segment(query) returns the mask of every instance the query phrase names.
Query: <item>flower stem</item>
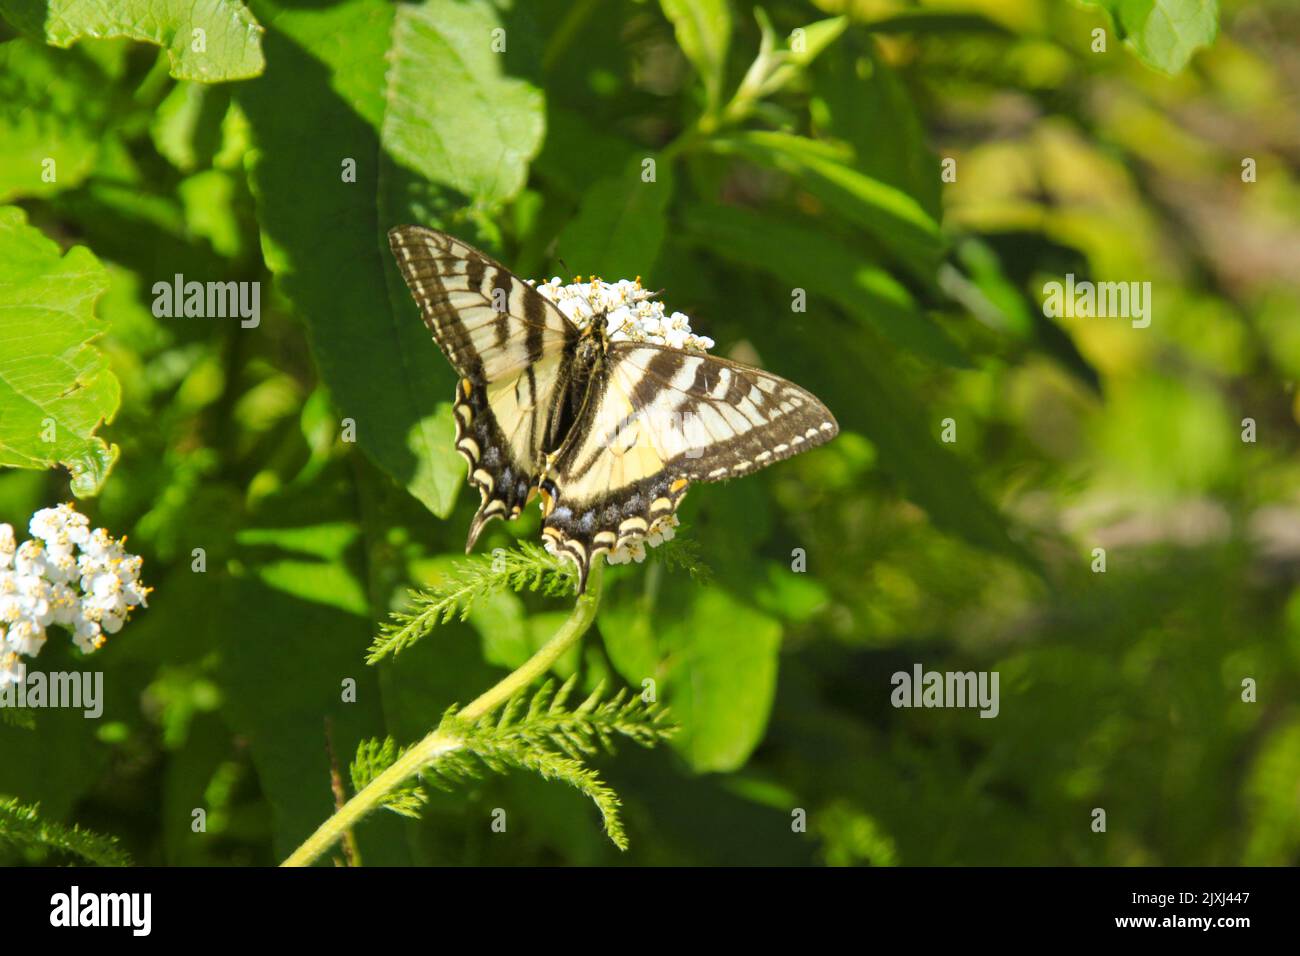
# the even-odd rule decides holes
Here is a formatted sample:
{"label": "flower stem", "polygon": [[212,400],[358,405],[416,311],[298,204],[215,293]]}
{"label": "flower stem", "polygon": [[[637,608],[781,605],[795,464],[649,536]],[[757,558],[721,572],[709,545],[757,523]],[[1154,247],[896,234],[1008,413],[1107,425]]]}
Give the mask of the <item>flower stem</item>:
{"label": "flower stem", "polygon": [[[327,851],[359,820],[382,803],[386,796],[439,757],[462,746],[462,740],[456,735],[434,731],[410,748],[328,819],[296,850],[283,862],[282,867],[308,866]],[[553,636],[526,662],[457,713],[458,719],[471,724],[499,707],[546,672],[588,629],[594,621],[599,604],[604,566],[603,560],[595,563],[591,569],[586,592],[578,598],[573,610]]]}

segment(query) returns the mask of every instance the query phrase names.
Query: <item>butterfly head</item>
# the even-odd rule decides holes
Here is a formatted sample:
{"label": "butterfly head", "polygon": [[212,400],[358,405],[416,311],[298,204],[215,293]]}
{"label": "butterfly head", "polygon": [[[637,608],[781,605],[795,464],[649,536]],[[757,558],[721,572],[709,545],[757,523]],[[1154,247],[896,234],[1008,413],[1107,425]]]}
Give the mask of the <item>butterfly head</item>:
{"label": "butterfly head", "polygon": [[603,354],[606,349],[610,335],[607,325],[607,312],[603,310],[594,314],[587,325],[581,331],[577,346],[577,357],[586,364],[590,364],[598,355]]}

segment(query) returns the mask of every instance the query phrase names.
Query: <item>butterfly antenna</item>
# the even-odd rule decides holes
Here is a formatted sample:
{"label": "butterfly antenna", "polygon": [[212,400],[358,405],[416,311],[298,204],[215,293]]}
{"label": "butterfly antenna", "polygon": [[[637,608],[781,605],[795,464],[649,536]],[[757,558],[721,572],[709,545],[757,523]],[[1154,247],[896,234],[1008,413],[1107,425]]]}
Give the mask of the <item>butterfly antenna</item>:
{"label": "butterfly antenna", "polygon": [[[590,322],[594,325],[597,319],[604,321],[607,314],[605,310],[598,311],[586,292],[582,293],[583,298],[586,303],[591,314],[591,318]],[[599,278],[593,273],[589,278],[589,285],[594,283]],[[581,275],[575,276],[575,284],[581,285]],[[563,260],[560,260],[563,266]]]}

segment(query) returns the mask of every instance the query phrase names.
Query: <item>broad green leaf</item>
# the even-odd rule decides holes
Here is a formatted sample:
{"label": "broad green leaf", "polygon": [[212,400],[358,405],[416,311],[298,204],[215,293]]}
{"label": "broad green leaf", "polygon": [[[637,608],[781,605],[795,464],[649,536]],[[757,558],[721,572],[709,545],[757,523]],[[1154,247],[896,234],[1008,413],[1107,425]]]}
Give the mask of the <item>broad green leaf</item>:
{"label": "broad green leaf", "polygon": [[389,95],[381,135],[391,157],[432,181],[453,188],[480,203],[493,204],[514,198],[525,184],[529,163],[541,146],[545,122],[543,96],[532,84],[504,75],[504,57],[492,47],[507,40],[499,15],[490,4],[429,0],[422,4],[401,4],[396,8],[388,70]]}
{"label": "broad green leaf", "polygon": [[254,572],[258,580],[268,587],[304,601],[327,606],[368,620],[369,605],[364,590],[353,575],[344,567],[335,563],[289,560],[280,560],[260,564]]}
{"label": "broad green leaf", "polygon": [[688,236],[747,270],[760,267],[804,290],[826,296],[860,320],[874,326],[894,344],[951,365],[969,365],[968,360],[940,327],[918,310],[908,290],[885,271],[861,258],[842,242],[814,228],[766,216],[737,207],[713,205],[690,207],[684,215],[684,226]]}
{"label": "broad green leaf", "polygon": [[207,240],[218,255],[231,259],[238,259],[244,252],[245,244],[238,213],[243,211],[237,201],[240,183],[231,175],[223,170],[208,169],[184,180],[179,184],[177,191],[184,207],[186,222],[191,234]]}
{"label": "broad green leaf", "polygon": [[358,538],[359,530],[354,524],[347,522],[333,522],[301,527],[272,528],[258,527],[240,529],[234,537],[238,544],[251,547],[265,546],[299,554],[304,554],[330,561],[338,560]]}
{"label": "broad green leaf", "polygon": [[649,158],[630,165],[617,175],[594,184],[585,195],[577,216],[561,231],[556,252],[570,268],[581,274],[598,274],[610,281],[649,274],[656,260],[666,232],[666,211],[672,196],[673,181],[669,164],[658,164],[654,179],[646,182]]}
{"label": "broad green leaf", "polygon": [[106,324],[93,313],[94,302],[108,287],[108,274],[88,249],[78,246],[61,256],[57,244],[26,223],[23,211],[15,207],[0,208],[0,344],[0,465],[30,468],[67,467],[74,495],[95,495],[119,453],[94,434],[100,425],[114,416],[120,400],[119,383],[109,369],[106,357],[91,342],[106,330]]}
{"label": "broad green leaf", "polygon": [[[941,182],[938,160],[927,144],[927,133],[905,83],[868,42],[859,49],[851,38],[820,58],[811,70],[815,98],[810,108],[819,132],[843,140],[854,149],[854,168],[904,191],[917,200],[931,217],[937,220],[941,212],[940,198]],[[881,136],[881,130],[889,130],[889,136]]]}
{"label": "broad green leaf", "polygon": [[526,661],[533,651],[527,636],[526,613],[522,600],[513,592],[504,590],[490,594],[476,602],[468,618],[469,623],[478,631],[482,641],[483,657],[487,662],[513,670]]}
{"label": "broad green leaf", "polygon": [[916,199],[899,189],[849,166],[847,150],[801,136],[778,132],[750,131],[709,139],[706,144],[712,149],[726,155],[738,155],[757,163],[781,170],[795,177],[799,184],[825,202],[829,210],[866,231],[918,278],[930,283],[944,252],[944,243],[938,224]]}
{"label": "broad green leaf", "polygon": [[574,200],[580,200],[595,182],[618,176],[638,152],[636,144],[612,134],[573,111],[548,103],[546,122],[547,134],[542,148],[533,166],[534,170],[552,186]]}
{"label": "broad green leaf", "polygon": [[1119,34],[1145,64],[1168,75],[1181,72],[1198,48],[1211,46],[1217,36],[1219,15],[1218,0],[1088,0],[1092,4],[1101,6],[1109,12]]}
{"label": "broad green leaf", "polygon": [[[344,765],[362,738],[374,735],[383,724],[377,675],[363,664],[363,653],[370,634],[370,622],[320,602],[303,600],[247,577],[227,578],[211,575],[213,592],[206,598],[221,651],[217,677],[225,703],[222,713],[232,729],[246,739],[261,786],[273,813],[274,854],[281,860],[333,812],[326,717],[330,720],[334,753]],[[382,820],[370,821],[356,831],[366,863],[401,862],[408,859],[405,849],[392,843]],[[344,698],[347,688],[355,688],[355,697]]]}
{"label": "broad green leaf", "polygon": [[[315,358],[340,416],[354,421],[357,442],[386,472],[437,515],[448,515],[463,482],[464,464],[452,447],[453,429],[450,408],[454,374],[431,340],[393,267],[385,235],[393,225],[437,220],[429,211],[414,211],[398,188],[412,183],[411,175],[391,165],[382,149],[378,132],[385,108],[385,58],[396,8],[379,0],[356,0],[327,7],[282,10],[269,3],[254,5],[268,27],[266,44],[274,53],[263,77],[235,89],[256,141],[250,179],[259,212],[264,259],[309,326]],[[285,103],[296,103],[297,123],[284,123]],[[309,48],[328,58],[326,63],[304,52]],[[355,165],[355,183],[344,173]],[[337,36],[348,36],[347,44],[333,42]]]}
{"label": "broad green leaf", "polygon": [[726,58],[732,30],[732,23],[728,0],[661,0],[661,6],[666,16],[673,25],[678,43],[700,76],[705,87],[708,108],[711,112],[719,105],[725,79]]}
{"label": "broad green leaf", "polygon": [[[355,615],[369,618],[369,604],[365,590],[343,561],[345,552],[358,539],[358,529],[350,523],[334,522],[301,527],[244,529],[236,533],[235,542],[246,547],[271,549],[268,559],[250,561],[252,572],[263,585],[302,600],[324,605]],[[295,555],[306,555],[320,559],[312,561],[286,557],[286,552]]]}
{"label": "broad green leaf", "polygon": [[[529,614],[519,596],[509,591],[500,591],[477,601],[467,621],[481,634],[484,661],[512,670],[521,666],[552,637],[570,615],[567,611],[542,612]],[[574,645],[552,667],[561,679],[567,678],[576,669],[581,653],[581,645]]]}
{"label": "broad green leaf", "polygon": [[682,729],[672,742],[697,772],[730,771],[742,766],[763,736],[774,695],[782,630],[779,621],[746,605],[718,587],[692,588],[687,609],[652,615],[643,603],[623,603],[601,609],[599,622],[606,649],[617,670],[635,688],[648,678],[655,679],[658,694]]}
{"label": "broad green leaf", "polygon": [[177,83],[159,106],[150,127],[151,136],[158,151],[183,172],[189,173],[210,165],[222,146],[222,126],[230,101],[229,92],[224,88],[189,82]]}
{"label": "broad green leaf", "polygon": [[0,44],[0,144],[0,202],[17,197],[45,196],[77,186],[93,168],[105,123],[105,81],[93,66],[75,54],[53,50],[35,41],[19,38]]}
{"label": "broad green leaf", "polygon": [[172,77],[209,83],[245,79],[260,74],[264,66],[261,45],[262,30],[245,5],[235,0],[117,0],[109,3],[89,0],[0,0],[0,14],[20,29],[55,46],[66,48],[82,38],[124,38],[156,44],[166,49]]}

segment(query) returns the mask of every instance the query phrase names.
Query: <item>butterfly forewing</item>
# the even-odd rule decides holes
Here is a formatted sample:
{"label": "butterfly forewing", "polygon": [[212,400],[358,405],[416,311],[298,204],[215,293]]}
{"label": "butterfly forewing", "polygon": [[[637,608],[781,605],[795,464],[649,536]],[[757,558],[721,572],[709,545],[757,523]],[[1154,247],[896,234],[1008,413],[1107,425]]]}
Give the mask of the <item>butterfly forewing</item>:
{"label": "butterfly forewing", "polygon": [[646,344],[619,342],[609,346],[608,359],[593,383],[584,412],[547,471],[557,493],[549,504],[543,532],[576,563],[584,580],[592,557],[645,533],[655,522],[673,513],[691,481],[716,481],[741,476],[830,440],[839,429],[832,415],[812,394],[784,379],[761,370],[707,355]]}
{"label": "butterfly forewing", "polygon": [[447,234],[411,225],[389,231],[393,255],[430,331],[460,377],[455,396],[456,448],[467,459],[470,483],[479,488],[483,500],[469,532],[468,551],[488,519],[517,516],[535,485],[544,463],[543,444],[551,413],[568,380],[566,347],[577,337],[577,330],[557,308],[525,282],[484,254]]}

